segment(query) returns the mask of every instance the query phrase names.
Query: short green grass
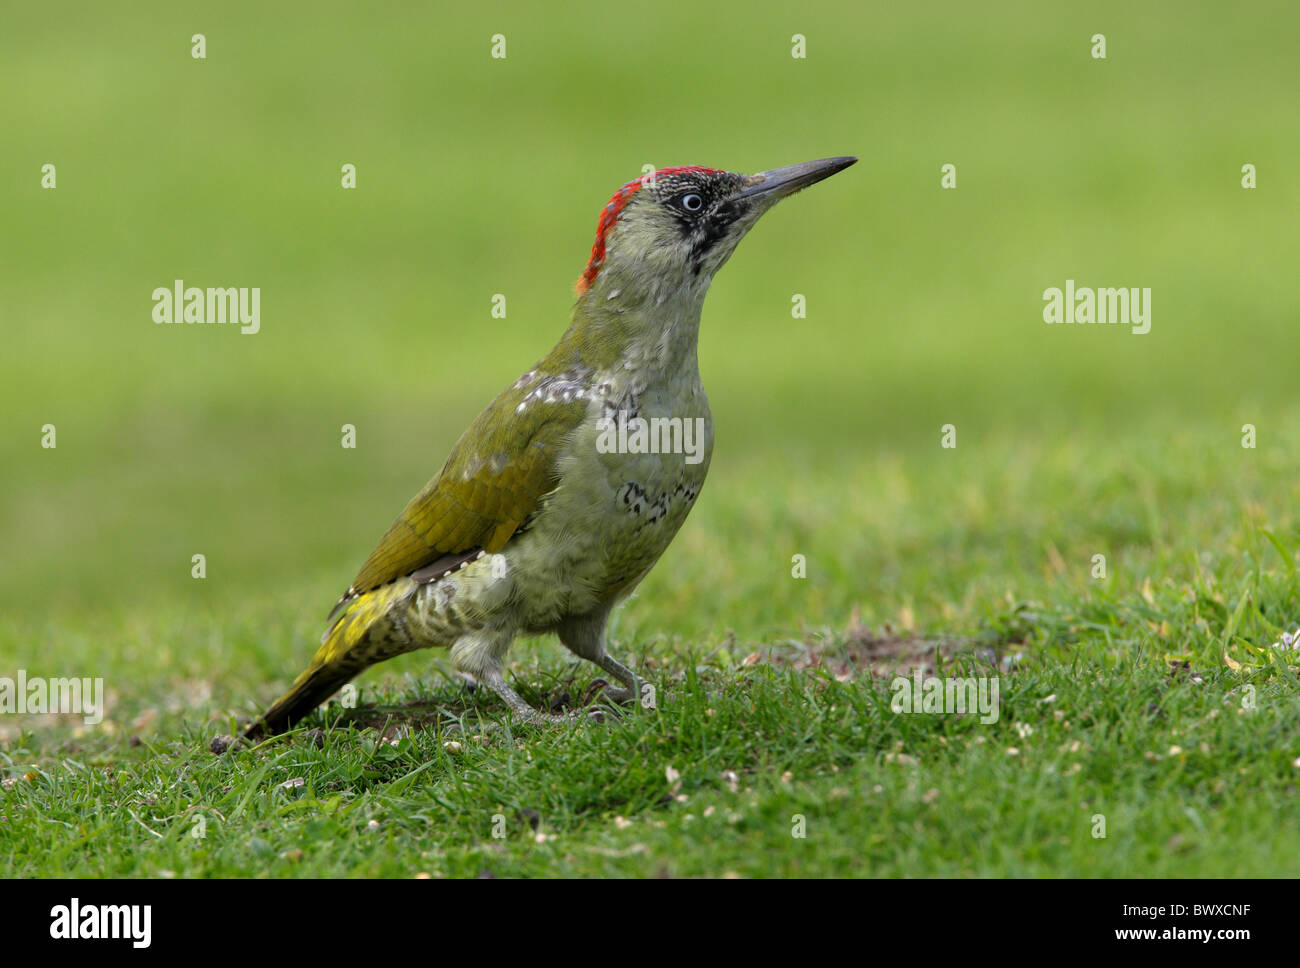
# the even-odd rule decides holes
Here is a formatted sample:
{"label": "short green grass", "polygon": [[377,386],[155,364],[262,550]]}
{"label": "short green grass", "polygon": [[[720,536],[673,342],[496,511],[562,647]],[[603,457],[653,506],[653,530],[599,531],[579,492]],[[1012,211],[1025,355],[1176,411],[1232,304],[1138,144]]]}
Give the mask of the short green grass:
{"label": "short green grass", "polygon": [[[917,460],[915,489],[881,485],[879,473],[817,475],[818,483],[744,488],[741,471],[725,469],[682,542],[622,614],[615,641],[657,689],[656,710],[624,710],[619,720],[543,730],[510,726],[494,696],[467,693],[431,652],[404,657],[362,678],[362,717],[333,705],[286,738],[216,756],[207,745],[285,684],[320,622],[304,590],[249,600],[227,615],[179,606],[105,617],[100,624],[4,623],[0,644],[15,651],[23,634],[59,642],[67,668],[110,668],[110,731],[51,723],[6,739],[0,832],[9,872],[22,875],[589,875],[1266,874],[1300,870],[1300,841],[1294,826],[1300,746],[1294,658],[1266,647],[1295,621],[1296,486],[1285,473],[1196,459],[1197,448],[1168,448],[1136,518],[1104,510],[1103,494],[1121,489],[1138,452],[1117,453],[1113,444],[1098,452],[1059,448],[1014,474],[1010,455],[956,469],[954,453]],[[944,675],[1000,676],[1000,720],[984,726],[974,717],[893,713],[889,679],[919,663]],[[850,582],[832,544],[810,541],[808,579],[792,579],[787,556],[770,552],[786,511],[803,503],[817,515],[839,513],[834,534],[864,534],[880,547],[879,572]],[[691,615],[765,610],[823,595],[846,616],[840,627],[789,627],[782,639],[745,632],[660,634]],[[578,704],[593,676],[552,642],[518,648],[513,672],[530,701]],[[1047,525],[1027,495],[1038,492],[1083,494],[1092,512],[1067,513]],[[1093,579],[1091,554],[1107,554],[1108,578]],[[872,663],[861,646],[869,632],[884,643]],[[903,600],[899,615],[885,615],[870,602]],[[773,467],[748,466],[745,473],[779,482]],[[1005,498],[974,507],[969,495],[1000,493]],[[850,605],[842,585],[858,588],[862,599]]]}
{"label": "short green grass", "polygon": [[[618,13],[598,2],[375,14],[351,4],[161,6],[147,19],[57,6],[8,11],[0,35],[0,205],[8,228],[0,242],[0,675],[103,677],[109,701],[104,724],[0,714],[0,872],[6,876],[593,875],[1226,875],[1300,872],[1300,661],[1270,645],[1300,625],[1300,418],[1294,375],[1296,175],[1294,7],[1281,3],[1098,4],[1064,15],[1032,3],[811,7],[750,0],[717,5],[715,25],[675,1]],[[645,163],[762,168],[846,152],[863,161],[768,215],[715,281],[699,347],[719,437],[708,487],[675,544],[618,616],[611,643],[656,689],[657,707],[558,729],[513,728],[491,694],[465,692],[437,653],[406,655],[360,677],[360,709],[323,708],[291,736],[216,756],[208,746],[278,695],[311,655],[327,611],[373,543],[484,403],[546,350],[562,330],[601,204]],[[261,334],[153,326],[149,293],[172,280],[264,288]],[[1153,288],[1152,333],[1044,326],[1040,293],[1065,281]],[[892,712],[891,677],[920,665],[944,675],[999,676],[999,720]],[[575,709],[594,677],[549,640],[516,646],[511,672],[526,698]],[[358,164],[358,190],[338,188],[341,163]],[[192,33],[208,34],[208,60],[188,58]],[[1096,31],[1108,34],[1108,60],[1086,56]],[[507,61],[487,57],[495,32],[508,35]],[[58,189],[39,189],[43,163],[58,164]],[[792,34],[807,35],[807,61],[788,57]],[[959,166],[955,192],[937,187],[947,162]],[[1241,164],[1258,166],[1259,188],[1240,188]],[[358,427],[357,450],[338,446],[343,423]],[[493,293],[509,297],[506,320],[489,316]],[[791,318],[791,294],[807,296],[807,319]],[[57,425],[57,449],[39,447],[44,424]],[[940,447],[942,425],[956,425],[957,448]]]}

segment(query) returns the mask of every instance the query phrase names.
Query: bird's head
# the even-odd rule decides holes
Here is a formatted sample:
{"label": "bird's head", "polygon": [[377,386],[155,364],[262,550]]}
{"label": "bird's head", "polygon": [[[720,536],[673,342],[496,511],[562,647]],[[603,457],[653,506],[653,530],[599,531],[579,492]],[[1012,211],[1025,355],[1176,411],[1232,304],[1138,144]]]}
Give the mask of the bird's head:
{"label": "bird's head", "polygon": [[664,303],[675,293],[690,292],[702,300],[710,281],[758,219],[781,199],[855,164],[855,157],[837,157],[788,166],[751,175],[695,166],[666,168],[623,185],[602,211],[589,262],[577,285],[579,293],[599,301],[620,299],[627,305]]}

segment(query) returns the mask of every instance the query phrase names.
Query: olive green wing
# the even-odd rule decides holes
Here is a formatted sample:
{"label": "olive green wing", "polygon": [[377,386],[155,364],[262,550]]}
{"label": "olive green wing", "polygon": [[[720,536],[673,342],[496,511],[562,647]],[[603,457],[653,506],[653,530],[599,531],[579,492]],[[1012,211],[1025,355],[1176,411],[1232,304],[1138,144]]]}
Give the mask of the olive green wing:
{"label": "olive green wing", "polygon": [[551,388],[555,381],[535,371],[499,395],[474,421],[452,450],[442,470],[410,502],[372,552],[331,614],[331,619],[354,597],[404,576],[420,572],[420,580],[431,581],[482,554],[498,552],[541,506],[542,499],[558,485],[558,457],[587,412],[589,397],[568,383],[557,393]]}

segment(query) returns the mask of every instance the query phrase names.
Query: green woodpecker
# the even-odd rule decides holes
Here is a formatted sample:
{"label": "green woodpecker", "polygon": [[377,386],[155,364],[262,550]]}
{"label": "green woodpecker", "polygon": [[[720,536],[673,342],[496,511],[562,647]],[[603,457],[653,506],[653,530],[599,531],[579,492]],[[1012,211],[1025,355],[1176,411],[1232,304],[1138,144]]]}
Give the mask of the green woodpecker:
{"label": "green woodpecker", "polygon": [[554,632],[569,650],[594,663],[624,687],[607,694],[617,702],[640,697],[636,676],[606,651],[606,627],[612,610],[646,576],[684,522],[704,483],[713,444],[712,419],[696,361],[701,308],[712,279],[756,221],[779,200],[856,163],[854,157],[837,157],[748,175],[694,166],[663,169],[621,187],[601,213],[589,262],[580,280],[571,325],[552,351],[498,396],[457,441],[441,471],[415,496],[375,548],[333,610],[319,651],[291,689],[248,729],[250,738],[284,731],[367,667],[415,649],[445,646],[458,670],[490,688],[524,721],[540,723],[567,719],[532,709],[503,675],[503,660],[515,636]]}

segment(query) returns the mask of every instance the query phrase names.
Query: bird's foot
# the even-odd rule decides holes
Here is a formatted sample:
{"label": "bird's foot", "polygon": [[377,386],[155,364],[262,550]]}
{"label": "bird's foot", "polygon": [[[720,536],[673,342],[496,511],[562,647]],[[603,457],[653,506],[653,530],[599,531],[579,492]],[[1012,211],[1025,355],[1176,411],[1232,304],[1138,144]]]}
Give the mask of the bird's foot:
{"label": "bird's foot", "polygon": [[484,676],[481,681],[495,692],[507,705],[517,720],[533,725],[560,725],[580,721],[603,722],[614,714],[612,710],[601,708],[581,708],[562,713],[544,713],[532,707],[510,687],[500,674]]}
{"label": "bird's foot", "polygon": [[584,697],[584,704],[588,706],[599,693],[606,699],[615,704],[626,704],[632,702],[634,698],[634,694],[631,689],[621,687],[617,688],[611,687],[610,683],[603,679],[597,678],[590,684]]}
{"label": "bird's foot", "polygon": [[[573,709],[563,713],[544,713],[530,707],[516,709],[512,707],[511,714],[516,722],[539,727],[546,727],[572,724],[576,722],[586,722],[601,723],[612,717],[612,711],[601,708],[585,708]],[[497,723],[489,726],[499,728],[503,724]]]}

